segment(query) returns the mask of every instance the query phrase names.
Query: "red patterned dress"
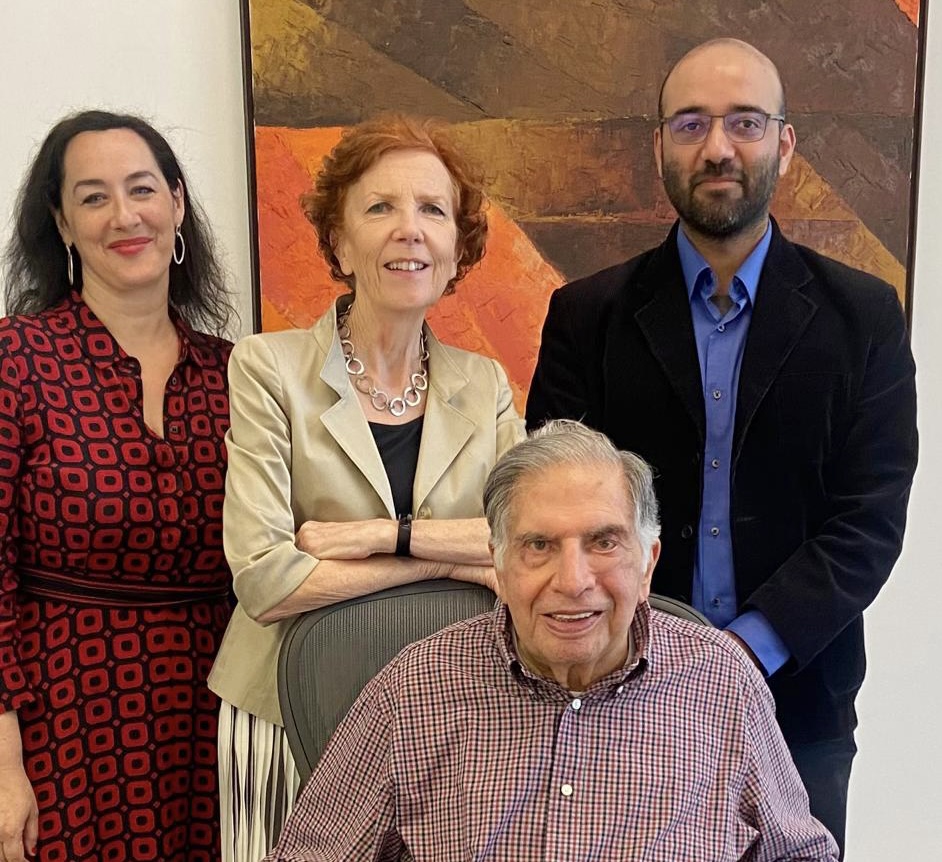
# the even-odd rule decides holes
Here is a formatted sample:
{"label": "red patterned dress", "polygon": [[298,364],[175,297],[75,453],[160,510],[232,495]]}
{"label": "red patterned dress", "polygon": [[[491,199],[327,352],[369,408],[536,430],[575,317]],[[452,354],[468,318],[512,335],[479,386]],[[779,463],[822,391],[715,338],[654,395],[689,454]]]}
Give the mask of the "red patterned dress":
{"label": "red patterned dress", "polygon": [[42,314],[0,320],[0,711],[17,709],[26,766],[40,809],[38,855],[41,862],[202,861],[219,859],[216,747],[217,700],[204,685],[230,612],[230,576],[222,550],[221,516],[225,473],[224,435],[229,425],[226,367],[230,343],[195,332],[177,319],[182,356],[166,387],[164,439],[153,435],[143,423],[140,369],[75,293],[71,298]]}

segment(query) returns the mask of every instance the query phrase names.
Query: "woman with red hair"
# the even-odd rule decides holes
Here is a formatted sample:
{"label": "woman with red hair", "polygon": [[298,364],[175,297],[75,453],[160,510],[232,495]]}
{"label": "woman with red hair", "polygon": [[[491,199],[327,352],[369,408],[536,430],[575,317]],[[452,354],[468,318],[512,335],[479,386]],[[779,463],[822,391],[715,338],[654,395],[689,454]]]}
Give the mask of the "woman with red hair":
{"label": "woman with red hair", "polygon": [[298,789],[298,778],[283,731],[276,690],[276,666],[280,644],[292,619],[305,611],[403,583],[445,576],[495,586],[482,507],[483,484],[497,458],[524,435],[505,374],[498,362],[439,343],[425,321],[427,313],[483,257],[487,228],[482,189],[441,126],[394,115],[350,129],[325,161],[312,191],[301,200],[334,278],[350,288],[311,328],[252,336],[236,345],[229,368],[233,427],[227,439],[229,469],[224,516],[224,540],[239,602],[209,682],[223,700],[220,727],[224,859],[259,859],[274,845]]}

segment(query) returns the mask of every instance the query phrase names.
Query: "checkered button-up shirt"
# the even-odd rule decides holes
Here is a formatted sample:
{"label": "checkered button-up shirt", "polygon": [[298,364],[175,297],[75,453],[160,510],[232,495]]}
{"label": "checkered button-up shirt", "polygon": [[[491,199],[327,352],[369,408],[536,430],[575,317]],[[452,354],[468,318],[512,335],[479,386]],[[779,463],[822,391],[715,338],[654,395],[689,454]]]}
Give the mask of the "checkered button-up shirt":
{"label": "checkered button-up shirt", "polygon": [[641,604],[632,623],[633,655],[624,667],[575,696],[554,682],[530,674],[515,653],[507,608],[453,626],[406,649],[369,683],[332,739],[269,860],[398,860],[402,854],[418,862],[473,860],[520,862],[643,860],[647,862],[708,862],[780,860],[837,861],[837,849],[828,832],[809,813],[807,799],[775,721],[773,702],[757,670],[725,634],[661,614]]}

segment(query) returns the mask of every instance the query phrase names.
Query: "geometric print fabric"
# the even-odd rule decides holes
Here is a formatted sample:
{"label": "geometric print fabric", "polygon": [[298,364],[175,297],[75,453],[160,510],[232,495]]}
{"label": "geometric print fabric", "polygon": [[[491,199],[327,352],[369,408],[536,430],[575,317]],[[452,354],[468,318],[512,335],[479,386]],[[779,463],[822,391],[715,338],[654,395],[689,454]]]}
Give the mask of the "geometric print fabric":
{"label": "geometric print fabric", "polygon": [[75,293],[68,299],[40,315],[0,320],[0,711],[18,710],[26,766],[40,806],[39,858],[45,862],[95,860],[212,860],[218,858],[218,802],[216,770],[217,701],[204,684],[229,617],[231,580],[222,549],[221,514],[225,475],[224,435],[229,425],[226,371],[230,343],[192,331],[176,317],[182,355],[166,386],[163,439],[152,433],[143,422],[139,367]]}

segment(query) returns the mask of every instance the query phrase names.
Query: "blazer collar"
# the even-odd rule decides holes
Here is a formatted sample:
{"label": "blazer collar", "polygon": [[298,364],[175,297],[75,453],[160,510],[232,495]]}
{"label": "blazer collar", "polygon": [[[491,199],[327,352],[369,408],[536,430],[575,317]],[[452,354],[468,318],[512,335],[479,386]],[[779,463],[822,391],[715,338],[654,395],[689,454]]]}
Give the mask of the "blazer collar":
{"label": "blazer collar", "polygon": [[817,305],[805,289],[814,276],[793,244],[784,238],[776,222],[772,219],[772,239],[760,281],[742,361],[738,390],[733,447],[733,460],[737,458],[746,432],[758,407],[817,311]]}
{"label": "blazer collar", "polygon": [[[416,512],[425,502],[432,489],[457,456],[474,431],[476,423],[451,402],[470,382],[427,326],[423,324],[429,358],[429,382],[419,455],[413,487],[413,505]],[[338,395],[338,400],[324,411],[320,418],[323,425],[380,496],[390,516],[395,517],[391,488],[375,442],[346,369],[337,328],[337,316],[352,300],[347,296],[343,296],[311,327],[311,333],[326,356],[319,377]]]}
{"label": "blazer collar", "polygon": [[705,438],[705,416],[699,362],[690,310],[690,302],[677,248],[677,232],[680,224],[675,222],[666,240],[653,251],[638,273],[638,289],[642,295],[641,303],[634,314],[635,320],[648,344],[649,349],[661,366],[667,378],[698,430],[701,439]]}
{"label": "blazer collar", "polygon": [[[757,408],[814,314],[817,306],[803,290],[814,277],[792,243],[785,239],[773,217],[771,242],[760,280],[740,372],[734,438],[734,460]],[[677,248],[677,234],[679,223],[675,223],[664,243],[655,249],[639,271],[638,284],[643,297],[634,317],[651,350],[698,430],[701,439],[705,439],[705,418],[701,377],[687,291]]]}
{"label": "blazer collar", "polygon": [[[445,348],[426,325],[425,330],[427,348],[429,353],[429,386],[421,444],[413,490],[415,510],[421,507],[436,484],[458,455],[475,430],[477,422],[458,407],[459,395],[469,384],[468,378],[457,366]],[[479,421],[496,422],[496,416],[478,416]]]}

